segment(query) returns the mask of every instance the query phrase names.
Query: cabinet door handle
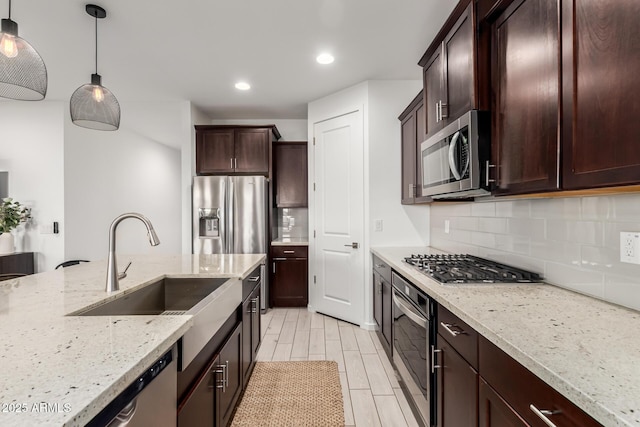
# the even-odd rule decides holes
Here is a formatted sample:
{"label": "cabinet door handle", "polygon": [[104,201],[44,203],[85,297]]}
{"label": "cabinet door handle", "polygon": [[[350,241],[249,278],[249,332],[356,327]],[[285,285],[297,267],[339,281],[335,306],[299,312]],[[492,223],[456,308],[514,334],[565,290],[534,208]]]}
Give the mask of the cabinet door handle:
{"label": "cabinet door handle", "polygon": [[230,158],[230,169],[234,169],[233,160],[233,158]]}
{"label": "cabinet door handle", "polygon": [[487,188],[490,184],[497,181],[494,179],[490,179],[490,170],[491,168],[495,168],[495,165],[490,164],[490,161],[486,161],[485,168],[485,178]]}
{"label": "cabinet door handle", "polygon": [[436,118],[436,122],[437,124],[440,120],[439,113],[439,102],[436,102],[435,107]]}
{"label": "cabinet door handle", "polygon": [[275,262],[271,263],[273,264],[273,270],[272,268],[274,275],[276,272],[276,264]]}
{"label": "cabinet door handle", "polygon": [[436,365],[435,359],[436,355],[436,353],[442,353],[442,349],[435,349],[435,345],[431,345],[431,374],[435,373],[435,369],[438,369],[442,367],[442,365]]}
{"label": "cabinet door handle", "polygon": [[[213,374],[214,378],[215,387],[213,386],[209,386],[210,389],[216,388],[221,389],[224,393],[226,390],[226,384],[225,380],[226,376],[226,370],[228,366],[228,364],[224,365],[218,365],[210,372]],[[216,374],[222,374],[222,380],[218,381],[216,378]]]}
{"label": "cabinet door handle", "polygon": [[256,297],[251,300],[252,304],[252,308],[251,313],[257,313],[257,310],[259,297]]}
{"label": "cabinet door handle", "polygon": [[234,169],[237,169],[237,158],[234,158]]}
{"label": "cabinet door handle", "polygon": [[556,411],[550,410],[540,410],[536,408],[533,404],[530,404],[530,408],[534,414],[538,416],[547,426],[552,427],[557,427],[556,424],[547,418],[547,415],[553,415],[561,413],[563,411],[555,410]]}
{"label": "cabinet door handle", "polygon": [[459,335],[466,334],[466,332],[457,326],[455,325],[443,322],[440,322],[440,325],[449,333],[454,337],[456,337]]}
{"label": "cabinet door handle", "polygon": [[[440,120],[443,120],[444,118],[448,118],[448,104],[444,103],[440,100]],[[443,109],[445,109],[447,110],[447,114],[443,113]]]}
{"label": "cabinet door handle", "polygon": [[286,250],[282,252],[285,254],[295,254],[295,250]]}

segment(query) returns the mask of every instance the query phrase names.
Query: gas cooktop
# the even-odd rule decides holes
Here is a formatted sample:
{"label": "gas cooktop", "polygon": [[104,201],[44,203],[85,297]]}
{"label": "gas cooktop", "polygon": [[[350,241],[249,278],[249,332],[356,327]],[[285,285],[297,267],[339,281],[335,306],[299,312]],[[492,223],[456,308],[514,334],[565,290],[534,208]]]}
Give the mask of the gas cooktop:
{"label": "gas cooktop", "polygon": [[466,254],[439,254],[435,255],[419,254],[413,254],[409,257],[405,257],[404,261],[416,267],[422,272],[442,283],[491,283],[512,282],[527,283],[540,282],[543,277],[535,273],[489,260]]}

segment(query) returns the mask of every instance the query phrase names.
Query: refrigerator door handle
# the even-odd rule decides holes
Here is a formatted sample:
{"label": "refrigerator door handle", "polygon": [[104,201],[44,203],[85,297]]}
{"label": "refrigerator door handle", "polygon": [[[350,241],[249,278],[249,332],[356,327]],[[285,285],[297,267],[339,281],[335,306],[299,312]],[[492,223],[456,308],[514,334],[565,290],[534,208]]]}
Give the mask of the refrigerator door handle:
{"label": "refrigerator door handle", "polygon": [[228,177],[227,181],[228,185],[227,199],[226,201],[227,205],[226,209],[227,215],[227,241],[225,245],[225,253],[233,253],[234,237],[235,231],[234,226],[235,216],[235,189],[233,177]]}

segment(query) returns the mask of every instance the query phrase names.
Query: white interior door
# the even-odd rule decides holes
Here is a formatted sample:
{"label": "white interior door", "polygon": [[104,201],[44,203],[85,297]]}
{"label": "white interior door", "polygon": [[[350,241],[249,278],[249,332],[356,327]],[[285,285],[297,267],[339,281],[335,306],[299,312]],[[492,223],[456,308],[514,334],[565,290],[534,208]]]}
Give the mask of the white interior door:
{"label": "white interior door", "polygon": [[360,325],[364,322],[364,251],[363,247],[364,225],[363,128],[362,111],[356,111],[351,113],[314,124],[315,151],[314,156],[315,191],[314,196],[315,231],[313,269],[316,280],[313,294],[315,298],[312,304],[316,311]]}

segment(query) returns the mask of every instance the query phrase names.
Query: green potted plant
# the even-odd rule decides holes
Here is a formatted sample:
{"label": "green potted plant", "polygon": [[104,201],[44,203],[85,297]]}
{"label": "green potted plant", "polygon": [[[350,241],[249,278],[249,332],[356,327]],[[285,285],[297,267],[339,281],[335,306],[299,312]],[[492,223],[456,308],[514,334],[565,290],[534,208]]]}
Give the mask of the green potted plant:
{"label": "green potted plant", "polygon": [[4,198],[0,203],[0,254],[14,253],[14,237],[10,232],[17,227],[17,226],[31,218],[30,208],[26,207],[18,202],[10,198]]}

